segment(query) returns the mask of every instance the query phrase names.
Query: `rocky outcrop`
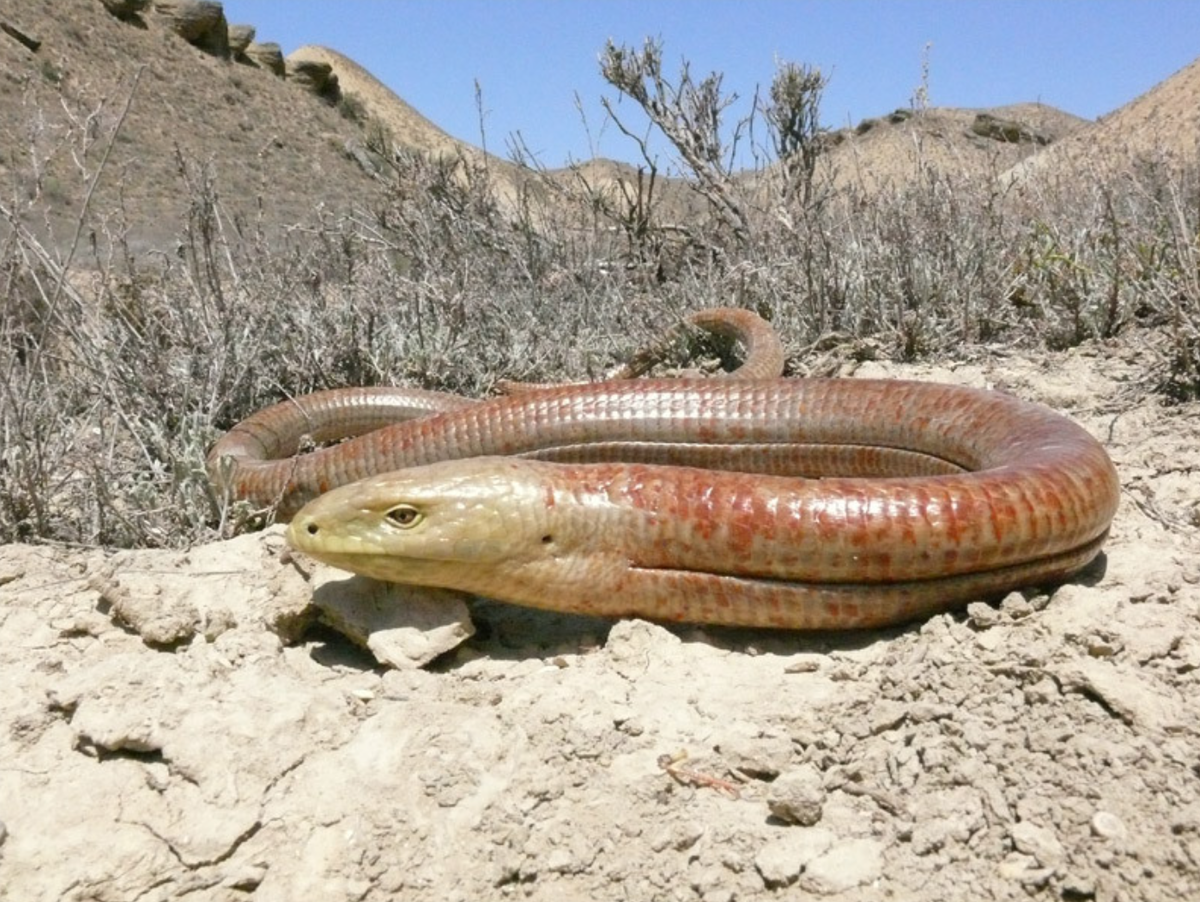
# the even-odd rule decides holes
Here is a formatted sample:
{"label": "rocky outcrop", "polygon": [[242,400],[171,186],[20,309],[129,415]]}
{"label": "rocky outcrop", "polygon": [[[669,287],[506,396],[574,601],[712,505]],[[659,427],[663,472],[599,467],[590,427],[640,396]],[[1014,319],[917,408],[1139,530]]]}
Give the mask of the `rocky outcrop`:
{"label": "rocky outcrop", "polygon": [[213,55],[224,57],[229,56],[229,41],[228,26],[222,5],[214,0],[153,0],[153,10],[164,17],[173,31],[189,43]]}
{"label": "rocky outcrop", "polygon": [[286,60],[286,74],[289,79],[319,97],[331,103],[336,102],[340,95],[340,91],[337,76],[333,74],[332,67],[329,63],[303,59],[290,59]]}
{"label": "rocky outcrop", "polygon": [[110,14],[124,21],[130,21],[150,6],[150,0],[101,0],[102,4]]}
{"label": "rocky outcrop", "polygon": [[243,57],[248,47],[254,40],[256,33],[255,27],[251,25],[229,25],[228,30],[228,44],[230,53],[236,58]]}
{"label": "rocky outcrop", "polygon": [[42,41],[29,35],[7,22],[0,22],[0,31],[12,38],[24,46],[32,52],[36,53],[39,49]]}
{"label": "rocky outcrop", "polygon": [[971,126],[971,132],[982,137],[1007,143],[1035,143],[1041,145],[1048,144],[1050,139],[1016,120],[1000,118],[987,113],[979,113]]}
{"label": "rocky outcrop", "polygon": [[260,67],[268,70],[281,77],[285,76],[286,68],[285,61],[280,44],[273,42],[259,42],[253,41],[244,49],[244,55],[247,60]]}

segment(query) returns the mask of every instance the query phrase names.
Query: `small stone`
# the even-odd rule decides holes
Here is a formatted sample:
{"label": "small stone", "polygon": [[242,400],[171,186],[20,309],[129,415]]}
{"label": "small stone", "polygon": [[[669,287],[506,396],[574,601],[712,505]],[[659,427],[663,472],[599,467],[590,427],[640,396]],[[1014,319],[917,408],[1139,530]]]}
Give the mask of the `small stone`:
{"label": "small stone", "polygon": [[0,820],[0,846],[2,846],[7,838],[7,828],[4,822]]}
{"label": "small stone", "polygon": [[704,834],[704,828],[697,823],[682,823],[671,826],[665,826],[649,840],[649,845],[652,850],[657,853],[670,849],[682,852],[694,846]]}
{"label": "small stone", "polygon": [[1049,606],[1051,599],[1050,593],[1039,593],[1028,599],[1028,603],[1034,611],[1039,612],[1044,610]]}
{"label": "small stone", "polygon": [[777,778],[789,761],[791,753],[791,743],[785,737],[749,739],[737,737],[718,742],[715,747],[730,768],[753,779],[772,780]]}
{"label": "small stone", "polygon": [[1019,851],[1032,856],[1044,867],[1052,867],[1062,861],[1064,852],[1061,844],[1052,831],[1027,821],[1021,821],[1011,827],[1011,835],[1015,848]]}
{"label": "small stone", "polygon": [[672,833],[671,846],[677,851],[681,852],[691,848],[702,838],[706,831],[700,823],[680,823],[673,828]]}
{"label": "small stone", "polygon": [[992,605],[982,602],[973,602],[967,606],[967,614],[971,625],[977,629],[988,629],[998,624],[1002,619],[999,611]]}
{"label": "small stone", "polygon": [[1095,813],[1090,824],[1092,832],[1099,837],[1116,841],[1123,841],[1129,833],[1123,821],[1116,815],[1107,811],[1100,810]]}
{"label": "small stone", "polygon": [[635,737],[643,735],[646,730],[646,725],[641,719],[632,713],[632,709],[623,707],[619,709],[614,706],[612,722],[615,728],[626,735]]}
{"label": "small stone", "polygon": [[1176,732],[1186,720],[1180,697],[1175,693],[1168,693],[1131,667],[1118,665],[1109,660],[1095,659],[1090,657],[1054,664],[1046,668],[1057,678],[1064,690],[1078,691],[1100,701],[1107,710],[1126,722],[1155,733]]}
{"label": "small stone", "polygon": [[1024,689],[1024,697],[1027,704],[1044,704],[1053,702],[1061,698],[1061,692],[1056,682],[1051,677],[1043,677],[1042,679]]}
{"label": "small stone", "polygon": [[821,828],[805,828],[789,831],[767,843],[755,857],[755,865],[768,889],[791,885],[808,864],[829,849],[833,841],[833,833]]}
{"label": "small stone", "polygon": [[1096,884],[1095,879],[1085,875],[1069,874],[1063,878],[1059,894],[1064,898],[1085,899],[1094,898],[1096,894]]}
{"label": "small stone", "polygon": [[802,889],[822,895],[831,895],[871,883],[882,875],[884,845],[876,840],[861,838],[840,843],[812,861],[805,870],[800,882]]}
{"label": "small stone", "polygon": [[950,705],[926,701],[918,701],[909,705],[907,711],[907,719],[914,724],[919,724],[949,719],[954,716],[955,708]]}
{"label": "small stone", "polygon": [[1095,658],[1112,658],[1122,650],[1123,646],[1111,637],[1092,634],[1085,639],[1086,650],[1089,656]]}
{"label": "small stone", "polygon": [[1033,871],[1034,860],[1028,855],[1015,854],[1007,857],[998,864],[997,869],[998,876],[1005,880],[1012,881],[1021,881],[1025,876]]}
{"label": "small stone", "polygon": [[1004,598],[1000,605],[1000,611],[1015,620],[1027,617],[1034,613],[1034,608],[1020,593],[1014,592]]}
{"label": "small stone", "polygon": [[100,594],[101,598],[110,605],[114,616],[134,631],[149,645],[155,647],[172,647],[190,640],[200,627],[200,616],[197,608],[186,599],[170,596],[164,597],[161,587],[146,588],[126,585],[111,569],[91,576],[88,587]]}
{"label": "small stone", "polygon": [[895,729],[904,723],[908,715],[908,709],[906,705],[898,702],[887,700],[880,700],[873,705],[869,715],[870,731],[871,735],[877,735]]}
{"label": "small stone", "polygon": [[572,868],[573,862],[573,858],[571,854],[567,849],[561,848],[556,848],[551,850],[546,859],[546,869],[551,872],[556,873],[568,873]]}
{"label": "small stone", "polygon": [[223,881],[223,885],[229,888],[246,892],[254,891],[266,879],[268,867],[264,864],[257,863],[246,865],[233,872]]}
{"label": "small stone", "polygon": [[773,816],[787,823],[811,827],[820,820],[826,795],[820,774],[814,767],[808,766],[782,775],[772,783],[766,801]]}
{"label": "small stone", "polygon": [[321,618],[325,623],[366,648],[384,665],[405,669],[421,667],[470,638],[474,630],[462,593],[445,590],[385,583],[360,577],[344,578],[344,574],[331,568],[320,567],[314,574],[313,602],[321,612]]}
{"label": "small stone", "polygon": [[820,656],[799,656],[784,667],[784,674],[795,674],[816,672],[820,667]]}

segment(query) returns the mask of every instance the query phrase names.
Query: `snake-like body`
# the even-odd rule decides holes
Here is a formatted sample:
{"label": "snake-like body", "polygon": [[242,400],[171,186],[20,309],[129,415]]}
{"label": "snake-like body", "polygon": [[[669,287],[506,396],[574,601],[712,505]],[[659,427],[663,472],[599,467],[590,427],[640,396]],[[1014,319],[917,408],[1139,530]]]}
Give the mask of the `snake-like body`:
{"label": "snake-like body", "polygon": [[[1062,581],[1090,563],[1100,550],[1119,501],[1118,477],[1104,448],[1082,428],[1048,409],[999,392],[909,381],[750,379],[631,380],[544,388],[479,402],[402,393],[379,409],[380,390],[320,394],[250,418],[214,449],[210,464],[217,479],[238,495],[280,502],[285,513],[320,494],[292,520],[288,539],[300,550],[356,572],[384,579],[453,588],[540,607],[617,616],[804,629],[837,629],[897,623],[1018,588]],[[296,408],[316,438],[375,430],[331,448],[287,460],[262,460],[296,452]],[[415,410],[434,413],[374,429]],[[328,412],[354,410],[353,423]]]}

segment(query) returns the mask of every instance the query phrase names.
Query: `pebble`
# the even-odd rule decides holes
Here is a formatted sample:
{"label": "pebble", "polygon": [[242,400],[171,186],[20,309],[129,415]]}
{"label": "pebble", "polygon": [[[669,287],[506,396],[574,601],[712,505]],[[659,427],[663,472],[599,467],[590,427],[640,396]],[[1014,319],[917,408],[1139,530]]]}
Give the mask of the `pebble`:
{"label": "pebble", "polygon": [[822,828],[790,830],[763,846],[755,857],[755,865],[767,888],[787,886],[794,882],[808,864],[828,850],[833,843],[833,833]]}
{"label": "pebble", "polygon": [[1000,605],[1000,610],[1014,620],[1021,619],[1029,616],[1034,613],[1034,608],[1020,593],[1014,592],[1004,598]]}
{"label": "pebble", "polygon": [[988,629],[998,624],[1002,619],[999,610],[989,604],[982,602],[972,602],[967,607],[967,614],[972,626],[978,629]]}
{"label": "pebble", "polygon": [[1081,899],[1094,898],[1096,894],[1096,883],[1093,877],[1085,875],[1068,874],[1063,878],[1061,886],[1061,895],[1065,898],[1077,898]]}
{"label": "pebble", "polygon": [[1112,658],[1122,650],[1121,644],[1110,637],[1092,634],[1085,639],[1087,653],[1094,658]]}
{"label": "pebble", "polygon": [[875,840],[863,838],[839,843],[811,862],[805,870],[800,883],[805,890],[822,895],[831,895],[873,882],[882,875],[883,855],[883,844]]}
{"label": "pebble", "polygon": [[4,822],[0,820],[0,846],[2,846],[7,838],[7,828]]}
{"label": "pebble", "polygon": [[869,717],[869,729],[871,735],[877,735],[897,728],[907,720],[908,714],[907,705],[888,700],[879,700],[872,708]]}
{"label": "pebble", "polygon": [[811,826],[820,821],[826,796],[820,773],[813,767],[804,767],[781,775],[771,785],[767,798],[769,810],[777,818],[787,823]]}
{"label": "pebble", "polygon": [[819,670],[821,661],[820,656],[799,656],[784,668],[784,674],[790,674],[811,673]]}
{"label": "pebble", "polygon": [[788,764],[791,756],[792,747],[789,738],[781,737],[749,739],[740,737],[722,739],[714,746],[729,767],[754,779],[767,780],[775,780]]}
{"label": "pebble", "polygon": [[377,582],[369,580],[343,580],[344,575],[330,568],[322,569],[314,583],[313,599],[325,622],[371,652],[380,663],[399,669],[412,669],[421,667],[443,654],[456,648],[475,632],[462,592]]}
{"label": "pebble", "polygon": [[230,874],[223,882],[224,886],[229,888],[247,892],[255,890],[266,878],[268,869],[265,864],[256,863],[243,866]]}
{"label": "pebble", "polygon": [[1024,697],[1027,704],[1042,704],[1054,702],[1061,698],[1061,691],[1057,683],[1051,678],[1047,676],[1024,689]]}
{"label": "pebble", "polygon": [[1095,813],[1091,821],[1092,832],[1097,836],[1102,838],[1120,841],[1127,837],[1127,829],[1123,821],[1116,814],[1101,810]]}
{"label": "pebble", "polygon": [[1034,857],[1042,867],[1051,867],[1062,861],[1064,852],[1061,844],[1052,831],[1027,821],[1022,821],[1013,825],[1011,829],[1012,840],[1017,850]]}

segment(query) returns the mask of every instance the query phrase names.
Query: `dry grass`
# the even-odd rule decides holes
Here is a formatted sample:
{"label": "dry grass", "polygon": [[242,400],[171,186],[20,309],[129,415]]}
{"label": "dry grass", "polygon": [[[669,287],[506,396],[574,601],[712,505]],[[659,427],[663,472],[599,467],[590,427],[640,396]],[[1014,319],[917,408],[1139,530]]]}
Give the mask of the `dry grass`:
{"label": "dry grass", "polygon": [[[746,180],[715,168],[693,188],[712,215],[681,222],[662,216],[650,177],[625,192],[597,191],[585,168],[569,177],[527,169],[517,184],[498,185],[487,163],[467,156],[435,158],[392,149],[385,194],[348,217],[310,216],[278,238],[251,224],[235,229],[215,166],[181,151],[175,157],[176,194],[187,201],[187,216],[172,253],[138,251],[118,221],[98,216],[87,202],[77,203],[65,244],[52,246],[24,225],[43,197],[3,201],[0,250],[0,539],[119,546],[184,545],[214,536],[228,520],[202,469],[205,452],[219,433],[262,405],[324,387],[402,382],[479,396],[500,378],[542,381],[595,375],[687,310],[730,302],[756,309],[775,322],[794,350],[793,370],[806,370],[805,348],[914,358],[959,353],[964,345],[1005,343],[1062,348],[1140,330],[1147,338],[1147,385],[1179,400],[1200,395],[1200,181],[1196,169],[1149,159],[1113,178],[1085,168],[1015,186],[988,174],[947,175],[918,158],[900,188],[831,190],[832,173],[818,166],[810,193],[777,181],[788,167],[774,167]],[[82,100],[61,138],[90,185],[130,180],[113,158],[126,124],[115,114],[106,128],[89,129]],[[45,171],[45,151],[38,144],[9,175],[14,186]]]}

